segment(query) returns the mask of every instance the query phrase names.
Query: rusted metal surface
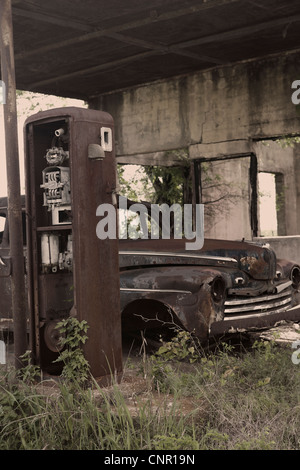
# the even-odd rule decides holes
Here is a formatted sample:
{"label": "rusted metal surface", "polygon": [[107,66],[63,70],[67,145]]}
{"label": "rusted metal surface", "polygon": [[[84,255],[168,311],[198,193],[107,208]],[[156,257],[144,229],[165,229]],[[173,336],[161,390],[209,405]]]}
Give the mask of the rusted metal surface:
{"label": "rusted metal surface", "polygon": [[[85,320],[88,325],[88,341],[82,346],[85,356],[89,363],[92,375],[98,378],[111,378],[111,373],[118,375],[122,371],[120,306],[119,297],[118,240],[99,240],[96,234],[97,217],[96,212],[98,205],[106,203],[113,204],[116,175],[115,170],[114,149],[105,152],[103,160],[91,160],[88,155],[88,148],[90,144],[100,145],[100,131],[102,127],[113,129],[113,119],[106,113],[78,108],[63,108],[35,114],[25,122],[26,165],[27,185],[26,210],[27,214],[29,309],[31,313],[32,337],[32,345],[36,359],[46,370],[53,371],[54,348],[48,346],[54,341],[52,323],[71,314],[77,316],[79,321]],[[70,186],[67,209],[68,219],[61,222],[53,218],[53,206],[46,208],[45,189],[49,187],[45,171],[51,173],[52,166],[44,158],[54,137],[59,129],[64,129],[66,138],[64,142],[69,158],[59,167],[53,169],[69,176]],[[68,242],[72,240],[72,250],[67,253],[68,262],[60,266],[45,267],[43,259],[43,236],[57,240],[60,255],[65,256]],[[54,179],[52,187],[57,187]],[[60,205],[55,203],[54,210]]]}
{"label": "rusted metal surface", "polygon": [[[24,272],[22,221],[22,209],[20,191],[19,156],[18,145],[16,91],[13,36],[11,0],[4,0],[0,2],[0,43],[2,80],[5,84],[7,92],[6,103],[3,107],[4,109],[4,122],[6,149],[7,186],[8,202],[8,216],[10,228],[10,253],[12,269],[11,278],[11,298],[14,323],[15,351],[15,364],[16,368],[22,367],[21,357],[25,352],[27,348],[26,317],[26,298]],[[3,261],[5,266],[8,262]]]}
{"label": "rusted metal surface", "polygon": [[[212,284],[218,280],[223,283],[223,290],[225,290],[225,284],[221,279],[218,271],[208,268],[199,269],[193,266],[182,266],[154,267],[150,265],[150,268],[143,268],[125,271],[122,271],[120,276],[121,296],[121,307],[124,308],[131,302],[138,298],[144,300],[144,307],[146,299],[159,301],[164,305],[166,309],[173,313],[173,322],[179,324],[189,331],[193,331],[198,337],[205,336],[205,329],[211,323],[212,319],[221,319],[224,300],[224,295],[220,294],[217,289],[215,293],[216,297],[214,300],[212,293]],[[143,316],[143,307],[140,303],[138,311],[130,312],[132,319],[132,325],[134,328],[134,317]],[[144,327],[150,327],[145,320]],[[125,314],[129,315],[128,307]],[[159,322],[155,327],[160,327]],[[170,318],[168,323],[172,324]]]}
{"label": "rusted metal surface", "polygon": [[[121,304],[126,315],[126,328],[128,328],[128,318],[131,317],[131,325],[134,326],[134,319],[141,316],[137,309],[143,310],[146,300],[158,299],[173,313],[182,326],[190,331],[194,331],[198,337],[204,339],[211,335],[228,331],[233,327],[248,328],[272,326],[280,319],[300,320],[300,310],[294,307],[299,303],[299,291],[300,269],[292,262],[276,259],[275,253],[267,247],[251,243],[216,240],[206,240],[203,249],[196,254],[185,252],[183,240],[169,240],[149,241],[139,240],[137,241],[120,241],[121,293]],[[213,289],[218,279],[217,302]],[[143,299],[143,303],[134,303],[137,296]],[[128,305],[132,301],[132,310]],[[150,327],[155,328],[153,322]],[[147,320],[144,325],[147,329]],[[156,327],[160,326],[158,321]]]}
{"label": "rusted metal surface", "polygon": [[271,315],[261,314],[255,317],[246,315],[241,318],[235,319],[228,319],[228,321],[217,322],[213,323],[211,327],[210,336],[217,336],[229,332],[255,331],[256,330],[267,329],[274,326],[283,321],[290,322],[300,322],[300,308],[299,306],[280,312],[276,312]]}
{"label": "rusted metal surface", "polygon": [[[0,242],[0,295],[1,301],[0,319],[8,320],[8,322],[2,321],[2,329],[4,329],[7,324],[10,330],[13,323],[12,291],[12,262],[9,241],[8,207],[8,202],[7,197],[0,197],[0,213],[6,220]],[[22,244],[23,246],[23,252],[26,260],[26,238],[25,233],[26,229],[25,218],[25,197],[21,196],[21,204],[23,209],[22,214],[23,236]],[[26,318],[28,318],[27,303],[26,301],[25,306]],[[25,272],[25,291],[26,289],[26,270]]]}
{"label": "rusted metal surface", "polygon": [[138,240],[134,241],[120,241],[120,250],[124,258],[120,262],[120,267],[135,264],[141,265],[144,261],[148,264],[170,263],[172,264],[205,265],[221,267],[224,266],[238,269],[248,274],[255,279],[271,279],[275,276],[276,270],[276,257],[273,251],[257,244],[239,242],[224,240],[205,240],[204,245],[200,252],[194,253],[185,250],[185,240]]}

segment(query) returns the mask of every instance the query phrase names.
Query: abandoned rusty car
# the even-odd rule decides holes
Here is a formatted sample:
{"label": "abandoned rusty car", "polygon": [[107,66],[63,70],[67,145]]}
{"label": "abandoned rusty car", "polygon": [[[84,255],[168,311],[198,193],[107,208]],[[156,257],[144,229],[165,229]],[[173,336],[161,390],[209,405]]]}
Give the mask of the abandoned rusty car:
{"label": "abandoned rusty car", "polygon": [[[193,333],[202,340],[214,335],[236,329],[262,328],[271,326],[280,320],[300,321],[299,306],[300,268],[294,262],[277,259],[274,251],[267,246],[241,241],[205,240],[203,248],[198,251],[184,251],[184,240],[119,240],[120,295],[123,332],[160,329],[165,325],[177,325]],[[7,198],[0,198],[0,215],[2,222],[0,237],[0,275],[1,309],[0,314],[2,329],[12,324],[10,278],[11,270],[7,216]],[[69,315],[72,305],[70,294],[72,290],[72,275],[61,284],[60,273],[55,271],[52,295],[47,295],[43,303],[43,310],[40,317],[45,326],[45,332],[52,330],[47,327],[59,318]],[[24,254],[26,258],[25,211],[24,213]],[[45,339],[47,344],[51,343],[51,337]]]}

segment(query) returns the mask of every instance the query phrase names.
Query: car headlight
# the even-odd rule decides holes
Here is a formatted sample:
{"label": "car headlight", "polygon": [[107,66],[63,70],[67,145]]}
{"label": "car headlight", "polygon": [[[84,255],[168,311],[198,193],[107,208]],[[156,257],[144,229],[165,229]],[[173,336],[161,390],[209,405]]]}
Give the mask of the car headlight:
{"label": "car headlight", "polygon": [[211,288],[211,294],[213,301],[217,303],[223,300],[225,296],[225,292],[226,286],[225,282],[221,277],[217,277],[212,281]]}
{"label": "car headlight", "polygon": [[300,269],[298,266],[294,266],[291,271],[290,278],[292,282],[293,287],[294,289],[298,289],[300,285]]}

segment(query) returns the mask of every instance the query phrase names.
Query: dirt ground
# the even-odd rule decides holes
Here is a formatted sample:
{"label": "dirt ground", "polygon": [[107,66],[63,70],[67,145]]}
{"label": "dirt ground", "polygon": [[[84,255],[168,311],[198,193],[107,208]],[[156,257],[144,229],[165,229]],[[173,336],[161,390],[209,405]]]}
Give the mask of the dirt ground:
{"label": "dirt ground", "polygon": [[[129,340],[124,344],[123,353],[123,372],[120,381],[117,386],[126,404],[128,410],[133,416],[139,413],[139,409],[143,404],[150,403],[151,409],[157,413],[164,412],[173,410],[174,398],[172,395],[165,394],[153,389],[153,382],[146,372],[146,355],[155,351],[155,345],[152,345],[148,352],[143,342]],[[238,343],[244,341],[243,347],[246,348],[257,339],[261,338],[265,340],[274,341],[282,347],[288,348],[292,348],[292,344],[296,341],[300,341],[300,324],[296,323],[283,323],[268,330],[228,335],[226,340]],[[193,397],[180,397],[180,403],[176,403],[176,411],[181,415],[188,415],[192,412],[194,417],[199,413],[199,417],[204,411],[204,404],[198,400],[194,402]],[[47,396],[59,393],[58,378],[46,377],[43,381],[37,385],[37,390]],[[7,367],[8,364],[14,364],[13,344],[10,343],[7,348],[6,359],[7,364],[0,365],[0,367]],[[106,393],[110,394],[115,394],[115,388],[112,386],[103,387]],[[104,398],[100,391],[95,390],[95,398],[101,402]],[[193,364],[184,364],[183,367],[192,368]]]}

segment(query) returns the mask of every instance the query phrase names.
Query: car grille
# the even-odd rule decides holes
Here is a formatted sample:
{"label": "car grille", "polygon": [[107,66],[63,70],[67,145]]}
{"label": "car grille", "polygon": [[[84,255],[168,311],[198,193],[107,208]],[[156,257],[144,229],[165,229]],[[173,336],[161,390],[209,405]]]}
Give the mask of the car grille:
{"label": "car grille", "polygon": [[292,304],[292,290],[290,286],[281,292],[272,294],[253,297],[229,297],[225,302],[224,320],[235,320],[252,317],[259,317],[269,315],[286,311]]}

